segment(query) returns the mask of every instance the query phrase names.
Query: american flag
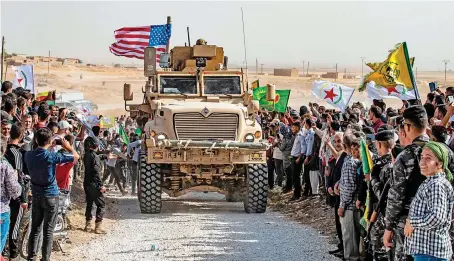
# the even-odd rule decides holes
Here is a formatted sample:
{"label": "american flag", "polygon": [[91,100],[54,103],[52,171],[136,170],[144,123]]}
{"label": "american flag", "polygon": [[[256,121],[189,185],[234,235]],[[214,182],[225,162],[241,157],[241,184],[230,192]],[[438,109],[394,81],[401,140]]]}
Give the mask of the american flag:
{"label": "american flag", "polygon": [[115,38],[117,42],[111,45],[109,48],[112,53],[117,56],[122,56],[131,58],[144,59],[144,51],[145,47],[150,46],[155,47],[157,52],[157,62],[159,62],[160,56],[161,53],[166,52],[166,45],[168,44],[171,34],[171,24],[166,24],[162,25],[156,25],[137,27],[125,27],[115,31]]}

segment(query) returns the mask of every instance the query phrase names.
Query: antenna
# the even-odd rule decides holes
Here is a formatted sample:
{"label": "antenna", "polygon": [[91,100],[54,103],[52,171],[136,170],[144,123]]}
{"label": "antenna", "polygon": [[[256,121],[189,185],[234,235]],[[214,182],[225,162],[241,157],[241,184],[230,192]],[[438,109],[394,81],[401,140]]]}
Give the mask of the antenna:
{"label": "antenna", "polygon": [[[242,20],[243,34],[244,50],[245,62],[246,68],[246,74],[248,74],[248,70],[247,69],[248,69],[247,58],[246,41],[245,29],[244,25],[244,21],[243,8],[241,7]],[[248,85],[247,86],[248,88]]]}
{"label": "antenna", "polygon": [[187,31],[188,43],[189,48],[191,46],[190,35],[189,31],[189,27],[187,27]]}

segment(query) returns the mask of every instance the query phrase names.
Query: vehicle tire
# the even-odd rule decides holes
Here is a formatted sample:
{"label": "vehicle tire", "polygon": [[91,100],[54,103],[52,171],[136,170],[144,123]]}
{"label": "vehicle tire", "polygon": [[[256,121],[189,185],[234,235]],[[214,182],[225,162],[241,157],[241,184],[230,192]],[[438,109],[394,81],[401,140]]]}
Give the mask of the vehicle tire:
{"label": "vehicle tire", "polygon": [[147,155],[145,152],[141,152],[140,157],[140,182],[138,190],[138,196],[141,213],[152,214],[156,214],[161,212],[162,203],[161,200],[161,192],[162,194],[161,183],[162,177],[160,165],[158,164],[147,164]]}
{"label": "vehicle tire", "polygon": [[244,206],[246,213],[263,213],[266,211],[268,195],[268,184],[267,173],[268,169],[266,164],[252,164],[247,166],[246,179],[246,187],[247,185],[246,194],[244,198]]}

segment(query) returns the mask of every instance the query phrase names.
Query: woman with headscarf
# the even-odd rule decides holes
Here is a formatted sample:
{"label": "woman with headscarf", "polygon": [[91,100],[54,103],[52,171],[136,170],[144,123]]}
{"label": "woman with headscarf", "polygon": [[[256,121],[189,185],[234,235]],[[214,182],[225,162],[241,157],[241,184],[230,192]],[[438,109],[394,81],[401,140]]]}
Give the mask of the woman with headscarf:
{"label": "woman with headscarf", "polygon": [[429,141],[424,147],[421,155],[420,164],[421,174],[425,176],[426,180],[421,184],[411,204],[409,213],[404,230],[405,236],[407,237],[406,244],[407,254],[413,255],[415,261],[428,260],[450,260],[452,255],[452,247],[449,232],[451,224],[454,199],[454,192],[450,182],[452,175],[448,167],[448,152],[446,148],[443,144],[437,142]]}

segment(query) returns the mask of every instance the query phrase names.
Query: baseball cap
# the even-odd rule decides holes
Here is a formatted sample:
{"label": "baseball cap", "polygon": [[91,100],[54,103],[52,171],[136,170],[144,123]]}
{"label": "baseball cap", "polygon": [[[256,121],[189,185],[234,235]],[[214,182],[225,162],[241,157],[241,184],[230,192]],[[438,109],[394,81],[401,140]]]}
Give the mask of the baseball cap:
{"label": "baseball cap", "polygon": [[64,120],[60,121],[58,124],[58,128],[61,129],[69,129],[73,127],[66,121]]}

